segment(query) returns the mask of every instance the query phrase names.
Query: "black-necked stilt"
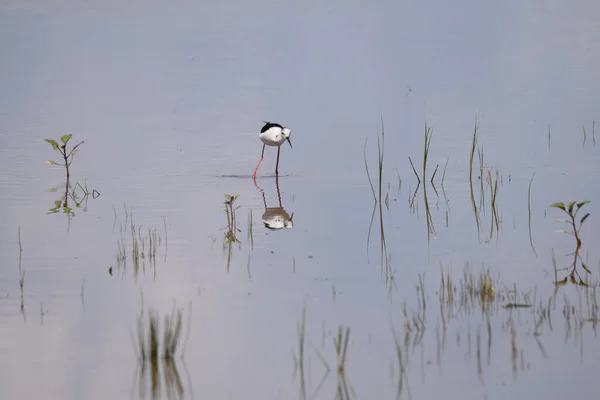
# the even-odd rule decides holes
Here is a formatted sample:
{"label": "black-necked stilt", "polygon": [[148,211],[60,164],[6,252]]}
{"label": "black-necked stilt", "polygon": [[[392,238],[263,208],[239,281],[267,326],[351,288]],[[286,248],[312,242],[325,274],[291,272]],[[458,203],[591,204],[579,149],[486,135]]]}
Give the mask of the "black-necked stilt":
{"label": "black-necked stilt", "polygon": [[266,145],[279,147],[278,148],[275,174],[278,175],[278,168],[280,151],[280,147],[286,140],[293,149],[289,136],[290,137],[291,130],[290,129],[279,124],[263,121],[265,124],[262,128],[259,137],[263,143],[263,147],[260,159],[254,171],[253,176],[255,178],[258,169],[263,159],[265,148]]}

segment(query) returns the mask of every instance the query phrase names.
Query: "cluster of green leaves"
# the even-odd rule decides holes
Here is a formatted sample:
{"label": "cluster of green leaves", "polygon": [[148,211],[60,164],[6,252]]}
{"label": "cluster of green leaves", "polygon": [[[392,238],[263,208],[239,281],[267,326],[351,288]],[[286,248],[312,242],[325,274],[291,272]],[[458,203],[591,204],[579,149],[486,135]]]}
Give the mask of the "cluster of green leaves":
{"label": "cluster of green leaves", "polygon": [[54,214],[60,212],[62,208],[63,213],[72,217],[76,216],[73,210],[68,204],[68,202],[64,200],[64,198],[60,199],[54,201],[54,205],[55,206],[50,209],[49,208],[48,214]]}
{"label": "cluster of green leaves", "polygon": [[[566,205],[562,202],[553,203],[551,206],[553,208],[558,208],[570,215],[573,215],[574,218],[583,206],[591,202],[592,201],[586,200],[578,203],[575,201],[571,201]],[[579,230],[581,226],[590,215],[590,213],[586,213],[580,220]],[[576,206],[574,214],[573,211],[574,207]],[[566,220],[563,222],[572,222]]]}
{"label": "cluster of green leaves", "polygon": [[576,244],[575,251],[571,254],[574,258],[572,264],[568,267],[561,270],[571,270],[570,274],[562,280],[556,280],[554,283],[558,285],[565,285],[569,280],[573,283],[578,285],[587,286],[584,280],[579,275],[577,270],[578,262],[589,275],[591,272],[583,260],[580,253],[582,242],[580,236],[580,231],[584,223],[589,217],[591,213],[585,213],[578,221],[578,214],[582,207],[591,202],[589,200],[581,201],[581,202],[572,201],[566,204],[562,202],[553,203],[550,207],[559,209],[566,213],[569,218],[560,218],[556,221],[566,223],[570,225],[571,230],[559,230],[558,232],[566,233],[571,235],[575,238]]}
{"label": "cluster of green leaves", "polygon": [[239,196],[240,195],[231,196],[233,195],[225,194],[225,197],[226,199],[224,203],[226,206],[232,206],[235,201]]}
{"label": "cluster of green leaves", "polygon": [[79,146],[85,142],[81,141],[71,149],[68,153],[66,148],[68,143],[72,138],[72,134],[66,134],[60,137],[60,142],[63,144],[59,144],[56,140],[47,138],[43,139],[50,144],[54,150],[58,152],[62,155],[64,160],[64,164],[60,164],[55,161],[51,160],[47,160],[46,163],[52,165],[60,165],[64,166],[68,168],[72,162],[75,155]]}

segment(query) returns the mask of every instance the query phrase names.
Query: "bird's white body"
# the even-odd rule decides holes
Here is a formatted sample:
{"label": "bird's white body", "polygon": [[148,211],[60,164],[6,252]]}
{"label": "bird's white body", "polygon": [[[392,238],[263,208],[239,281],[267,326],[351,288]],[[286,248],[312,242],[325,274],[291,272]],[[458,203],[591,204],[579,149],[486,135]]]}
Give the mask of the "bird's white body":
{"label": "bird's white body", "polygon": [[277,147],[282,145],[286,141],[290,134],[290,130],[287,128],[283,128],[276,126],[271,127],[265,131],[260,133],[259,137],[262,142],[267,145],[271,146],[275,146]]}
{"label": "bird's white body", "polygon": [[280,146],[286,141],[292,146],[290,139],[291,130],[288,128],[276,123],[264,121],[265,123],[261,130],[259,137],[263,143],[263,148],[259,162],[254,171],[253,178],[256,178],[256,173],[263,159],[265,147],[268,146],[278,147],[275,174],[278,175],[279,156],[280,152]]}

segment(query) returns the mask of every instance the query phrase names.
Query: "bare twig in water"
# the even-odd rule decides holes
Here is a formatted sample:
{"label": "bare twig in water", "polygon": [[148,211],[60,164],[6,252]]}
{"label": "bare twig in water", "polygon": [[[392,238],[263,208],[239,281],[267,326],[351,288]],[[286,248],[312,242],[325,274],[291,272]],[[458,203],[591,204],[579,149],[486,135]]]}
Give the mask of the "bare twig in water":
{"label": "bare twig in water", "polygon": [[306,338],[306,306],[307,305],[303,304],[302,318],[300,323],[297,324],[298,344],[298,352],[297,357],[294,353],[294,359],[295,365],[294,376],[297,370],[300,374],[300,383],[301,399],[306,399],[306,387],[304,367],[305,346]]}
{"label": "bare twig in water", "polygon": [[413,171],[417,179],[419,184],[421,183],[420,177],[419,176],[415,168],[411,158],[409,156],[409,161],[411,165]]}
{"label": "bare twig in water", "polygon": [[433,186],[434,185],[434,181],[433,183],[436,174],[439,167],[439,164],[437,164],[431,179],[430,182]]}
{"label": "bare twig in water", "polygon": [[82,282],[81,287],[80,294],[82,305],[82,306],[85,312],[84,294],[84,290],[85,280],[86,279],[82,278]]}
{"label": "bare twig in water", "polygon": [[24,305],[24,286],[25,272],[22,268],[22,255],[23,249],[21,239],[21,231],[19,225],[18,230],[19,257],[18,265],[19,271],[19,275],[20,297],[20,311],[23,316],[24,320],[26,320]]}
{"label": "bare twig in water", "polygon": [[[383,221],[382,196],[383,176],[384,146],[385,148],[385,133],[383,119],[381,119],[381,137],[377,134],[378,162],[378,191],[376,195],[370,175],[366,158],[366,140],[365,143],[365,149],[364,154],[365,168],[374,198],[374,207],[368,231],[367,244],[367,258],[369,258],[368,249],[369,251],[370,235],[372,226],[377,206],[379,209],[380,233],[380,241],[381,263],[382,269],[384,264],[384,260],[387,260],[387,249],[385,239],[385,233]],[[389,276],[388,264],[386,262],[386,280]]]}
{"label": "bare twig in water", "polygon": [[448,157],[444,167],[441,184],[443,191],[444,189],[444,184],[446,173],[447,166],[449,161],[449,157]]}
{"label": "bare twig in water", "polygon": [[[424,144],[423,163],[422,178],[423,182],[426,182],[426,173],[427,161],[429,153],[430,146],[433,133],[433,129],[430,127],[428,127],[426,118],[425,117]],[[437,172],[437,167],[436,170]]]}
{"label": "bare twig in water", "polygon": [[404,389],[404,385],[406,384],[406,388],[409,398],[411,398],[410,388],[408,384],[408,377],[406,371],[406,361],[403,355],[402,344],[399,336],[397,333],[395,328],[392,322],[392,331],[396,352],[396,356],[398,364],[398,374],[397,391],[396,398],[401,400]]}
{"label": "bare twig in water", "polygon": [[[19,271],[21,275],[22,267],[22,255],[23,249],[21,239],[21,234],[20,225],[18,228],[18,235],[19,253],[19,262],[18,267],[19,265]],[[21,286],[22,288],[22,283]]]}
{"label": "bare twig in water", "polygon": [[532,238],[531,221],[531,188],[533,180],[535,176],[534,172],[530,181],[528,191],[528,218],[529,234],[530,244],[536,257],[537,259],[538,257]]}
{"label": "bare twig in water", "polygon": [[469,179],[470,195],[472,206],[476,220],[477,230],[479,237],[480,231],[480,225],[479,214],[475,200],[473,188],[473,164],[475,151],[477,146],[479,123],[477,120],[477,114],[476,116],[472,141],[470,150],[469,167]]}
{"label": "bare twig in water", "polygon": [[365,168],[368,179],[372,192],[374,199],[375,202],[377,202],[377,198],[375,192],[371,177],[370,176],[369,170],[367,162],[366,151],[367,144],[368,142],[368,137],[365,141],[364,150],[364,158]]}
{"label": "bare twig in water", "polygon": [[248,223],[248,237],[250,241],[251,245],[251,250],[253,250],[253,216],[252,209],[249,210]]}
{"label": "bare twig in water", "polygon": [[163,215],[163,221],[165,233],[165,250],[164,263],[166,263],[168,248],[168,239],[167,228],[166,219]]}

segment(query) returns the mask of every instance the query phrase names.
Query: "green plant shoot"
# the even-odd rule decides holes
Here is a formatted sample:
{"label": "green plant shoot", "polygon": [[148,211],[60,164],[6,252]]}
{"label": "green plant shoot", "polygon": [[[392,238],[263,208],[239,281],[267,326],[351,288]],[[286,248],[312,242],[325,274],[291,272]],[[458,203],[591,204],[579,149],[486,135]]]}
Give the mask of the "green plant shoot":
{"label": "green plant shoot", "polygon": [[79,146],[85,142],[81,141],[76,145],[69,151],[67,151],[67,143],[72,139],[72,134],[66,134],[60,137],[60,142],[63,144],[59,144],[56,140],[45,138],[47,139],[43,139],[50,144],[54,150],[60,153],[63,158],[63,162],[62,164],[55,162],[57,161],[49,160],[45,161],[47,164],[64,166],[66,170],[67,180],[68,181],[70,177],[70,172],[69,168],[71,164]]}

